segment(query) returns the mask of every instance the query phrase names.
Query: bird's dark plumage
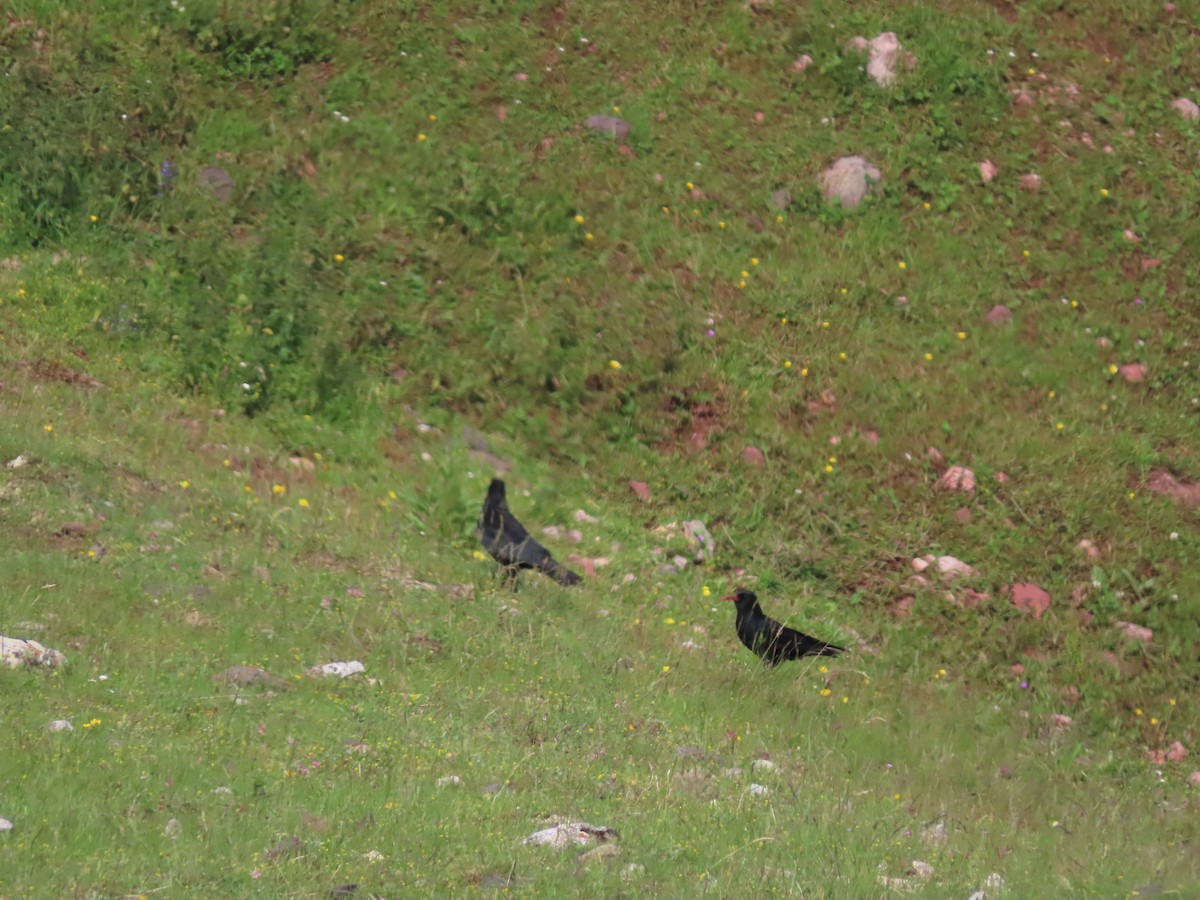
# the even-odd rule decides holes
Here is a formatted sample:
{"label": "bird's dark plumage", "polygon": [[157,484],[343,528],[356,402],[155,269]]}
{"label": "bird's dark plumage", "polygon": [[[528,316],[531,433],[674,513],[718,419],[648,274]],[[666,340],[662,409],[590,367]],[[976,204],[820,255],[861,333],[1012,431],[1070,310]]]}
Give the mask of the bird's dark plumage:
{"label": "bird's dark plumage", "polygon": [[574,585],[581,581],[580,576],[555,561],[549,551],[537,542],[511,513],[507,506],[504,480],[492,478],[476,531],[484,547],[506,570],[512,580],[520,569],[536,569],[564,586]]}
{"label": "bird's dark plumage", "polygon": [[735,594],[723,598],[736,602],[736,628],[739,639],[748,648],[762,658],[765,665],[774,666],[783,661],[797,659],[806,655],[823,656],[836,656],[845,648],[830,644],[790,628],[764,614],[754,592],[739,589]]}

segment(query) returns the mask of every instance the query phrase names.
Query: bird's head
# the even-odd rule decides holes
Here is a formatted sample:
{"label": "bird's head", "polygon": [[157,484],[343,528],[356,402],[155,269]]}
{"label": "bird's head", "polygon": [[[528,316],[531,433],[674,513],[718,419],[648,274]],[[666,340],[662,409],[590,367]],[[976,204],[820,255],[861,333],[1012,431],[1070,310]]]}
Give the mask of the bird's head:
{"label": "bird's head", "polygon": [[732,601],[739,607],[752,607],[757,601],[756,594],[748,590],[743,589],[739,589],[732,594],[724,596],[722,600]]}
{"label": "bird's head", "polygon": [[504,500],[506,495],[506,489],[505,482],[501,479],[497,478],[493,478],[490,483],[488,490],[488,498],[493,499]]}

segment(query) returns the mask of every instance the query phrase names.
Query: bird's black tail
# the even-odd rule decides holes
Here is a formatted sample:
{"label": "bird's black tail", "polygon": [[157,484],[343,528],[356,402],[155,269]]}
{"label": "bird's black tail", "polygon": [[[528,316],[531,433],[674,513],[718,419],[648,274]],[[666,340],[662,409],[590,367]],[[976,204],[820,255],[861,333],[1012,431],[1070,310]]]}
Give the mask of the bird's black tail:
{"label": "bird's black tail", "polygon": [[547,559],[544,564],[539,567],[543,573],[550,577],[563,586],[571,586],[581,583],[582,579],[578,574],[569,569],[552,559]]}

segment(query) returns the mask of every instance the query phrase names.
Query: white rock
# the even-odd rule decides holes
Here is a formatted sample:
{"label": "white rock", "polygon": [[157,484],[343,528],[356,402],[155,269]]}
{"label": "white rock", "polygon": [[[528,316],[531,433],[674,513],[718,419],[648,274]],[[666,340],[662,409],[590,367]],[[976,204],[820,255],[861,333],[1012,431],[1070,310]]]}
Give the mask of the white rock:
{"label": "white rock", "polygon": [[921,573],[927,570],[933,561],[933,557],[931,556],[927,558],[918,557],[911,560],[911,566],[915,572]]}
{"label": "white rock", "polygon": [[67,658],[59,651],[48,648],[36,641],[19,639],[0,636],[0,661],[10,668],[33,667],[55,668],[64,664]]}
{"label": "white rock", "polygon": [[774,762],[768,759],[754,759],[751,764],[751,770],[754,772],[770,772],[774,771],[778,768]]}
{"label": "white rock", "polygon": [[934,873],[932,866],[925,862],[917,860],[913,860],[911,864],[914,875],[926,880],[932,877]]}
{"label": "white rock", "polygon": [[985,880],[984,884],[986,888],[996,891],[1002,890],[1005,885],[1005,879],[998,873],[991,873]]}
{"label": "white rock", "polygon": [[614,831],[606,826],[594,826],[580,821],[555,825],[533,833],[523,840],[524,845],[548,846],[554,849],[565,849],[571,846],[585,845],[593,841],[602,842],[615,835]]}
{"label": "white rock", "polygon": [[630,863],[623,868],[621,875],[623,879],[628,880],[639,878],[645,874],[645,866],[638,863]]}
{"label": "white rock", "polygon": [[164,836],[174,839],[178,838],[182,832],[182,826],[178,819],[172,817],[166,824],[164,828]]}
{"label": "white rock", "polygon": [[12,830],[15,826],[11,821],[5,818],[0,817],[0,832]]}
{"label": "white rock", "polygon": [[324,664],[319,668],[322,675],[329,676],[335,676],[343,678],[366,672],[364,664],[356,660],[345,662],[332,662]]}
{"label": "white rock", "polygon": [[459,776],[455,774],[451,774],[437,779],[436,784],[439,787],[454,786],[462,785],[463,781]]}
{"label": "white rock", "polygon": [[53,732],[68,732],[73,731],[73,725],[68,719],[58,719],[50,722],[47,726],[48,731]]}
{"label": "white rock", "polygon": [[748,788],[749,793],[754,796],[766,796],[770,793],[769,788],[763,785],[755,783],[751,783]]}
{"label": "white rock", "polygon": [[20,469],[28,463],[28,459],[24,454],[20,454],[7,463],[6,467],[10,469]]}

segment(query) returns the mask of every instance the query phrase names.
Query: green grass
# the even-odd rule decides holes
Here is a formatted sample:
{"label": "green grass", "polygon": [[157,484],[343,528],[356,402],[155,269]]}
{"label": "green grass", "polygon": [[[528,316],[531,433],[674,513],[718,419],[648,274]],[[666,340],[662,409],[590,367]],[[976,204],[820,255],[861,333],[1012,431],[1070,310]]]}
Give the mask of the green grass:
{"label": "green grass", "polygon": [[[69,655],[61,671],[0,671],[0,814],[16,826],[1,836],[0,897],[324,897],[340,883],[377,897],[504,895],[535,897],[858,897],[899,895],[878,877],[911,879],[908,896],[968,896],[998,872],[1010,897],[1195,893],[1196,799],[1189,762],[1154,764],[1146,753],[1197,742],[1196,511],[1142,488],[1153,471],[1200,479],[1192,448],[1200,378],[1193,363],[1198,130],[1168,107],[1200,84],[1200,18],[1153,3],[1104,3],[1084,14],[1052,3],[742,5],[285,3],[17,4],[0,39],[5,91],[0,92],[0,462],[0,522],[4,574],[0,634],[37,639]],[[583,541],[547,540],[554,552],[610,559],[576,591],[526,576],[513,596],[471,535],[492,465],[469,450],[468,425],[510,464],[510,503],[529,527],[579,528]],[[765,672],[735,638],[726,591],[753,583],[771,613],[854,652]],[[861,152],[884,172],[881,191],[854,213],[826,206],[812,180],[828,161]],[[617,858],[583,866],[575,853],[521,846],[553,814],[618,829]],[[845,41],[891,29],[921,62],[887,91],[870,83]],[[990,596],[974,609],[948,602],[943,584],[913,585],[910,559],[928,553],[960,557],[980,573],[962,583]],[[654,529],[699,517],[719,542],[714,563],[664,574],[662,560],[685,547]],[[928,447],[976,473],[975,496],[938,492]],[[291,686],[232,690],[213,677],[238,664],[261,666]],[[1027,580],[1051,592],[1051,609],[1036,621],[1013,608],[1004,591]],[[625,150],[582,124],[615,109],[633,125]],[[309,667],[356,658],[367,677],[313,680]],[[200,184],[202,168],[221,165],[235,182],[229,203]],[[1148,646],[1127,641],[1115,621],[1152,628]],[[1148,367],[1140,384],[1110,370],[1130,362]],[[1014,311],[1010,325],[984,324],[995,303]],[[907,874],[916,859],[934,867],[929,881]],[[982,185],[981,160],[1001,170]]]}

